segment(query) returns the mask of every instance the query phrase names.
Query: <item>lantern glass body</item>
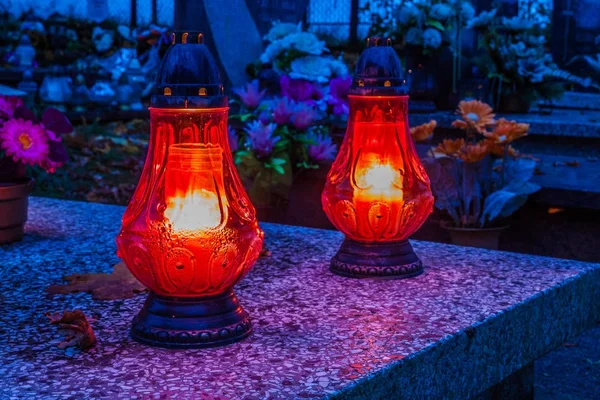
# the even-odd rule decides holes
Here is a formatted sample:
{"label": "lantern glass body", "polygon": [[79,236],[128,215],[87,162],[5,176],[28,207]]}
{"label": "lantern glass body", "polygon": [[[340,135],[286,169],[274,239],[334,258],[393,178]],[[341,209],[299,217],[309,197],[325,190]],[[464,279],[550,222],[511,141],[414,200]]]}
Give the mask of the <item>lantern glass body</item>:
{"label": "lantern glass body", "polygon": [[173,109],[151,108],[151,140],[145,165],[137,189],[123,217],[123,228],[117,239],[119,254],[136,278],[157,295],[174,297],[210,297],[230,292],[235,284],[246,275],[258,258],[262,245],[263,232],[258,228],[255,212],[236,172],[227,137],[227,107],[206,109]]}
{"label": "lantern glass body", "polygon": [[322,196],[323,209],[332,223],[352,241],[366,243],[390,243],[404,241],[422,225],[432,210],[433,202],[429,180],[419,159],[409,131],[407,110],[408,106],[408,96],[371,96],[349,95],[350,113],[346,135],[337,157],[330,170]]}

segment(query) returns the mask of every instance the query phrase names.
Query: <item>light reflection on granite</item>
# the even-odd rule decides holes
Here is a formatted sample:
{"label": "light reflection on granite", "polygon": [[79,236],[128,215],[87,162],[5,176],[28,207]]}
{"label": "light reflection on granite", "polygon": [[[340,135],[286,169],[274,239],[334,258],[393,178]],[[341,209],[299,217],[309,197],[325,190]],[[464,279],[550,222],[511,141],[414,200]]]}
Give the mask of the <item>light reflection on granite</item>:
{"label": "light reflection on granite", "polygon": [[[123,207],[32,198],[26,239],[19,243],[0,247],[0,358],[0,398],[16,397],[65,398],[100,397],[112,398],[149,397],[159,393],[164,398],[251,398],[309,398],[320,397],[389,398],[391,392],[399,398],[469,398],[532,361],[600,318],[600,265],[420,242],[412,243],[426,266],[425,274],[413,279],[396,281],[352,280],[328,272],[328,262],[343,239],[337,232],[267,224],[262,224],[272,256],[261,260],[237,288],[238,297],[253,318],[255,332],[248,340],[222,348],[203,350],[169,350],[147,347],[132,341],[128,334],[130,322],[142,305],[144,296],[118,301],[92,301],[89,294],[48,296],[45,287],[61,281],[63,275],[79,272],[109,272],[117,261],[114,238],[118,231]],[[55,346],[61,338],[42,313],[76,308],[101,317],[94,325],[99,342],[96,348],[85,353],[73,349],[62,351]]]}

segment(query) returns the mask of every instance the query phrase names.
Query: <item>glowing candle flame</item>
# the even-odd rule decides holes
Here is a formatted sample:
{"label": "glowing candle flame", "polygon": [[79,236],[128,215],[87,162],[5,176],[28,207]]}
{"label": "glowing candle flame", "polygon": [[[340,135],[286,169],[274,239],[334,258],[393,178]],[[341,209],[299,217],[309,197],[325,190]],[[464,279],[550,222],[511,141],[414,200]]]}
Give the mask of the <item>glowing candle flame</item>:
{"label": "glowing candle flame", "polygon": [[361,188],[357,193],[360,197],[376,197],[383,198],[387,200],[402,200],[402,194],[401,185],[402,179],[400,172],[392,166],[388,164],[373,163],[370,167],[364,169],[361,174],[357,177],[357,186]]}
{"label": "glowing candle flame", "polygon": [[170,147],[165,176],[165,196],[166,208],[163,215],[171,224],[173,231],[178,232],[184,232],[189,235],[216,228],[227,220],[227,200],[224,194],[222,151],[221,145],[211,144],[175,144]]}
{"label": "glowing candle flame", "polygon": [[164,213],[165,217],[171,222],[173,230],[178,232],[193,231],[201,231],[217,227],[221,222],[222,215],[218,198],[216,194],[204,189],[196,189],[180,197],[171,197]]}

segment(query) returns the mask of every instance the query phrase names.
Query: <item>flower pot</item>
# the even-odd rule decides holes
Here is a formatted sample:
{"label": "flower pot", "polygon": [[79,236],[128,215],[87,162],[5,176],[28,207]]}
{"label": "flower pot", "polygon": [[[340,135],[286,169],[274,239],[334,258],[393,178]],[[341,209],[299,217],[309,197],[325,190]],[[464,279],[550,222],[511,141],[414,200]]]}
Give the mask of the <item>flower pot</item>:
{"label": "flower pot", "polygon": [[531,106],[531,102],[523,96],[516,94],[506,94],[501,96],[499,102],[498,111],[502,113],[528,113]]}
{"label": "flower pot", "polygon": [[24,226],[27,219],[28,201],[28,197],[32,190],[33,184],[33,180],[22,180],[24,181],[13,183],[6,183],[0,182],[0,244],[3,244],[21,240],[24,233]]}
{"label": "flower pot", "polygon": [[498,250],[501,233],[506,230],[509,226],[504,226],[488,228],[462,228],[456,227],[445,221],[441,221],[440,226],[450,234],[452,244],[463,246],[483,248],[493,250]]}

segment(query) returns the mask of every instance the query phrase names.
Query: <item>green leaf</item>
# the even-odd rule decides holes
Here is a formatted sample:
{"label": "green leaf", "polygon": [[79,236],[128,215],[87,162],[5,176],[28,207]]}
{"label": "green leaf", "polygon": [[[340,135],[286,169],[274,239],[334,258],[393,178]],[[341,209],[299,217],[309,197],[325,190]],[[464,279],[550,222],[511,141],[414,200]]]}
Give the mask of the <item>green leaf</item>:
{"label": "green leaf", "polygon": [[428,19],[425,23],[426,25],[437,29],[442,32],[446,31],[445,30],[444,26],[438,21],[432,19]]}
{"label": "green leaf", "polygon": [[245,114],[238,114],[230,115],[229,119],[239,119],[243,122],[245,122],[250,118],[254,116],[255,115],[251,113],[247,113]]}
{"label": "green leaf", "polygon": [[279,158],[272,158],[271,161],[272,164],[275,165],[284,165],[286,162],[286,160]]}
{"label": "green leaf", "polygon": [[286,174],[285,173],[285,170],[280,166],[282,165],[274,165],[272,166],[275,171],[282,175]]}

